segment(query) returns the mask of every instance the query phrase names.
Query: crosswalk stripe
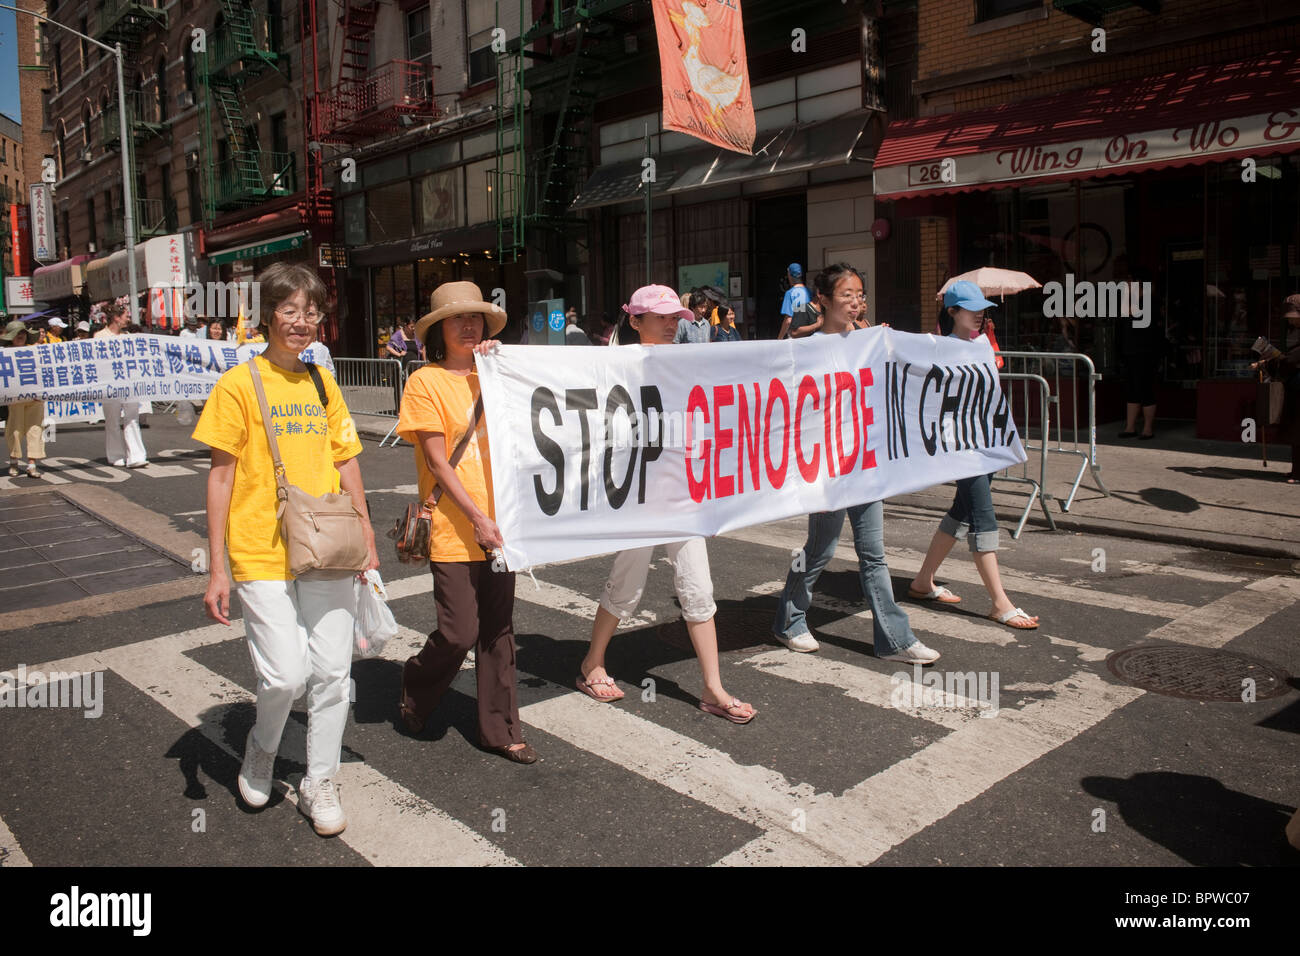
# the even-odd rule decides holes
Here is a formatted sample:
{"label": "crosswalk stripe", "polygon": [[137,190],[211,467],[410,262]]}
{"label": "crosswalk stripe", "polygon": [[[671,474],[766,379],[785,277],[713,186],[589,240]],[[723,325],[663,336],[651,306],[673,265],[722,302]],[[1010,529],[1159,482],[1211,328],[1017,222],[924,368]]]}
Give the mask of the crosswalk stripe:
{"label": "crosswalk stripe", "polygon": [[[1192,610],[1190,605],[1108,592],[1053,581],[1042,575],[1030,575],[1008,568],[1001,568],[1000,573],[1005,587],[1010,592],[1030,594],[1050,599],[1123,610],[1154,617],[1176,618]],[[723,537],[790,551],[801,548],[806,540],[806,531],[774,523],[726,532]],[[920,568],[924,556],[919,552],[909,549],[886,547],[886,557],[891,571],[915,574]],[[941,579],[948,581],[958,581],[983,587],[977,570],[972,565],[951,559],[943,565]],[[839,543],[835,551],[835,557],[857,564],[857,555],[850,544]]]}
{"label": "crosswalk stripe", "polygon": [[32,867],[32,863],[25,853],[12,832],[1,817],[0,819],[0,868],[11,867]]}
{"label": "crosswalk stripe", "polygon": [[[1127,559],[1120,562],[1124,574],[1143,575],[1158,574],[1175,576],[1185,580],[1197,580],[1209,583],[1239,583],[1251,580],[1248,576],[1216,572],[1179,565],[1164,565]],[[1077,558],[1061,557],[1062,562],[1087,566],[1091,566],[1093,561],[1086,558]],[[1107,572],[1097,572],[1103,575]]]}
{"label": "crosswalk stripe", "polygon": [[[984,621],[977,616],[939,612],[909,603],[904,609],[914,630],[970,642],[1007,646],[1018,642],[1009,628]],[[869,607],[814,591],[812,602],[813,607],[849,617],[871,620],[872,613]],[[753,594],[777,594],[784,588],[784,581],[762,583],[750,589]]]}
{"label": "crosswalk stripe", "polygon": [[[343,763],[338,778],[346,787],[349,828],[338,838],[373,864],[400,866],[430,865],[511,865],[517,862],[477,833],[365,763]],[[223,707],[254,699],[248,692],[183,654],[195,645],[177,635],[129,645],[102,653],[101,658],[118,674],[190,726],[201,730],[212,742],[237,759],[242,758],[224,739],[221,724]],[[306,728],[292,719],[285,726],[280,753],[306,754]],[[286,798],[296,805],[297,792],[289,792]]]}
{"label": "crosswalk stripe", "polygon": [[[1098,675],[1082,670],[1053,685],[1050,699],[1031,701],[1021,710],[1001,709],[996,718],[975,720],[855,786],[837,798],[818,793],[806,807],[807,836],[821,833],[839,849],[837,855],[847,863],[865,866],[1014,773],[1077,736],[1144,693],[1136,688],[1106,684]],[[782,845],[765,834],[719,861],[723,866],[762,863],[783,866]],[[845,816],[870,822],[853,833],[836,833],[836,828]]]}
{"label": "crosswalk stripe", "polygon": [[[741,659],[738,664],[756,667],[764,673],[806,684],[824,684],[838,689],[850,698],[880,707],[891,707],[891,697],[901,685],[894,677],[900,673],[909,683],[913,677],[906,669],[888,674],[810,654],[797,654],[784,650],[766,652]],[[900,712],[955,730],[977,716],[978,705],[976,701],[955,694],[945,698],[946,707],[900,708]]]}
{"label": "crosswalk stripe", "polygon": [[1300,599],[1300,577],[1274,576],[1252,583],[1203,606],[1192,610],[1167,624],[1150,632],[1149,639],[1174,641],[1207,648],[1219,648]]}

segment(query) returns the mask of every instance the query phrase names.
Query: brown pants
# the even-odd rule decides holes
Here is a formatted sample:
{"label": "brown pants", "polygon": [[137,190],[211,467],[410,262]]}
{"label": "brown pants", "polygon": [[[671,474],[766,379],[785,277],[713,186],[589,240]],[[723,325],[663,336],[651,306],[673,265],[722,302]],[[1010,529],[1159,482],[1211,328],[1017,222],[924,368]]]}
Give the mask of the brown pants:
{"label": "brown pants", "polygon": [[419,654],[408,659],[403,670],[402,703],[424,719],[436,708],[455,677],[469,650],[477,645],[476,666],[479,741],[482,746],[497,748],[522,742],[517,700],[515,649],[512,620],[515,588],[515,573],[492,571],[489,562],[431,562],[438,629],[432,632]]}

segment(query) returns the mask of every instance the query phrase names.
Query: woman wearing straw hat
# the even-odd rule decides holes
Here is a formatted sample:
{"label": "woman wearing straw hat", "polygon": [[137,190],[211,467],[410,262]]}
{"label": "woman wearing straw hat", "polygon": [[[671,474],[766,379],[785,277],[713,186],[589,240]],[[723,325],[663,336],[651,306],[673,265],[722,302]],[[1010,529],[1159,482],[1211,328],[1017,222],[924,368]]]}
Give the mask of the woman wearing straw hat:
{"label": "woman wearing straw hat", "polygon": [[[701,536],[665,545],[665,551],[674,571],[674,580],[687,631],[698,658],[705,688],[698,707],[705,712],[741,725],[750,722],[758,711],[727,692],[721,683],[715,621],[716,609],[705,541]],[[644,547],[617,553],[596,612],[589,649],[579,667],[576,689],[601,702],[615,702],[625,696],[605,669],[605,654],[620,621],[632,616],[643,594],[654,547]],[[644,346],[674,344],[680,320],[692,321],[698,316],[690,307],[681,306],[679,296],[667,286],[653,285],[638,289],[624,309],[628,316],[627,324]]]}
{"label": "woman wearing straw hat", "polygon": [[[26,474],[34,479],[41,476],[36,462],[44,458],[43,432],[42,425],[46,403],[42,400],[14,403],[10,404],[5,429],[10,461],[8,475],[15,478],[20,474],[19,463],[23,458],[22,441],[25,435],[27,442],[27,459]],[[9,322],[0,338],[7,347],[22,347],[28,345],[28,332],[23,322],[19,320]]]}
{"label": "woman wearing straw hat", "polygon": [[[474,358],[499,344],[493,339],[507,323],[505,311],[484,301],[478,285],[463,281],[440,284],[431,295],[431,310],[415,325],[415,341],[423,343],[430,364],[416,371],[405,384],[396,433],[414,445],[421,501],[427,501],[437,485],[444,492],[432,509],[429,555],[438,625],[419,654],[405,661],[398,711],[409,732],[419,733],[451,684],[470,649],[475,648],[479,745],[516,763],[531,764],[539,757],[522,739],[517,699],[513,617],[515,574],[493,569],[489,551],[504,544],[496,522],[490,481],[490,452]],[[455,466],[449,462],[468,435]]]}

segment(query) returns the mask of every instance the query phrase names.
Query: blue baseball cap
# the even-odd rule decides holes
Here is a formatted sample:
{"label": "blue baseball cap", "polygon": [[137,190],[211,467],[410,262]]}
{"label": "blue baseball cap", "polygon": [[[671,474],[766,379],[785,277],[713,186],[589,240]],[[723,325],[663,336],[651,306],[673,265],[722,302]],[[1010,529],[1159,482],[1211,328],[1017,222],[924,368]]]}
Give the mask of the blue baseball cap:
{"label": "blue baseball cap", "polygon": [[996,304],[986,299],[977,285],[969,280],[963,280],[954,283],[944,294],[944,308],[956,306],[973,312],[977,312],[988,308],[995,307]]}
{"label": "blue baseball cap", "polygon": [[801,277],[803,272],[801,264],[795,262],[788,265],[788,271],[790,275],[797,278]]}

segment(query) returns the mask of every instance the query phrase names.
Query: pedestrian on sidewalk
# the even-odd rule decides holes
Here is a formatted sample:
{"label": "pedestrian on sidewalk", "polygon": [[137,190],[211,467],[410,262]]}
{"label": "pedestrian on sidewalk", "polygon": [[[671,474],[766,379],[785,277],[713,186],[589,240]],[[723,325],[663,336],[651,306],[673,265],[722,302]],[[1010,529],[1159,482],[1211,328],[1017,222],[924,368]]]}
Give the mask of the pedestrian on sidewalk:
{"label": "pedestrian on sidewalk", "polygon": [[[701,536],[663,546],[673,570],[676,590],[689,637],[696,653],[704,682],[699,709],[739,724],[748,723],[758,713],[753,707],[728,693],[721,682],[715,620],[716,609],[705,540]],[[619,622],[632,616],[642,597],[654,546],[622,551],[615,558],[596,611],[590,646],[578,670],[577,689],[600,702],[614,702],[625,696],[605,669],[605,655]],[[627,343],[635,334],[643,347],[674,344],[679,324],[692,321],[698,316],[692,309],[680,307],[676,292],[666,286],[654,285],[639,288],[625,307],[626,327],[619,330],[620,341]]]}
{"label": "pedestrian on sidewalk", "polygon": [[[139,423],[140,403],[132,400],[104,399],[103,404],[105,419],[106,454],[107,462],[114,467],[139,468],[148,464],[147,455]],[[106,307],[107,325],[93,335],[95,339],[104,339],[127,334],[130,318],[126,305],[115,302]]]}
{"label": "pedestrian on sidewalk", "polygon": [[786,338],[790,333],[793,317],[811,298],[808,290],[803,281],[803,269],[801,263],[791,263],[787,269],[786,279],[788,286],[782,300],[781,311],[782,323],[777,336],[778,340]]}
{"label": "pedestrian on sidewalk", "polygon": [[[1252,363],[1251,368],[1256,369],[1263,365],[1274,380],[1284,383],[1284,404],[1277,426],[1278,440],[1291,446],[1291,471],[1285,480],[1291,484],[1300,483],[1300,344],[1279,357]],[[1295,294],[1287,297],[1283,306],[1285,319],[1292,329],[1300,330],[1300,294]]]}
{"label": "pedestrian on sidewalk", "polygon": [[443,492],[432,511],[429,553],[438,626],[417,655],[408,659],[403,667],[399,707],[400,719],[411,733],[418,734],[449,688],[470,650],[475,649],[479,745],[521,765],[537,762],[538,754],[523,739],[517,699],[516,651],[513,627],[515,573],[494,569],[491,550],[503,546],[489,481],[491,456],[475,359],[501,344],[494,337],[507,325],[505,311],[485,301],[477,284],[462,281],[440,284],[431,294],[431,310],[414,326],[414,340],[424,342],[429,363],[412,374],[403,391],[397,433],[414,446],[420,501],[428,501],[436,484]]}
{"label": "pedestrian on sidewalk", "polygon": [[687,310],[677,310],[680,316],[672,342],[677,343],[708,343],[711,339],[712,328],[707,317],[710,304],[708,297],[702,290],[697,289],[690,293]]}
{"label": "pedestrian on sidewalk", "polygon": [[716,318],[713,326],[712,337],[712,342],[730,342],[742,340],[740,329],[735,325],[735,311],[729,306],[724,304],[717,307],[714,311]]}
{"label": "pedestrian on sidewalk", "polygon": [[[37,462],[44,458],[43,418],[47,404],[43,399],[24,402],[16,402],[9,405],[5,428],[9,457],[8,475],[16,478],[20,473],[19,463],[24,459],[22,442],[25,436],[27,442],[26,473],[29,477],[40,478],[40,473]],[[9,322],[0,338],[6,347],[15,348],[28,346],[29,333],[23,322],[15,319]]]}
{"label": "pedestrian on sidewalk", "polygon": [[[813,513],[808,516],[808,536],[798,560],[791,565],[772,626],[773,634],[790,650],[803,653],[818,651],[819,645],[807,625],[806,616],[816,582],[833,555],[846,515],[852,528],[862,592],[871,605],[874,654],[883,660],[925,664],[939,659],[940,654],[921,643],[912,632],[907,616],[894,599],[892,583],[885,557],[883,501],[876,501],[834,511]],[[858,331],[858,323],[865,320],[864,278],[852,265],[840,262],[823,269],[816,278],[816,289],[823,321],[815,335],[845,335]]]}
{"label": "pedestrian on sidewalk", "polygon": [[[921,567],[910,585],[908,595],[910,599],[948,604],[960,603],[960,598],[947,588],[936,584],[934,575],[959,538],[966,537],[978,572],[993,603],[990,619],[1016,629],[1037,629],[1039,617],[1029,615],[1010,601],[1001,583],[996,554],[999,542],[999,531],[991,497],[990,474],[958,480],[954,503],[943,519],[929,546]],[[968,344],[984,331],[984,309],[995,307],[972,281],[959,281],[944,294],[944,303],[947,314],[944,331],[947,336]]]}
{"label": "pedestrian on sidewalk", "polygon": [[290,572],[288,550],[280,533],[275,466],[251,369],[255,362],[271,409],[286,480],[312,496],[346,491],[362,517],[370,568],[379,567],[357,456],[362,449],[341,392],[331,373],[308,368],[299,358],[322,318],[328,292],[315,271],[301,264],[275,263],[258,276],[263,303],[260,330],[268,342],[264,352],[224,373],[209,396],[192,438],[212,448],[212,463],[207,488],[210,581],[203,601],[209,617],[228,626],[231,583],[224,564],[227,551],[257,680],[255,724],[248,735],[238,781],[240,795],[251,808],[263,807],[270,797],[275,757],[293,702],[307,691],[307,772],[298,787],[299,807],[322,837],[342,832],[347,823],[335,784],[349,705],[355,598],[352,572],[315,572],[298,577]]}
{"label": "pedestrian on sidewalk", "polygon": [[[1125,368],[1126,414],[1124,430],[1118,434],[1119,438],[1155,439],[1154,426],[1156,415],[1156,391],[1160,376],[1161,357],[1166,344],[1165,333],[1152,316],[1146,326],[1139,326],[1129,320],[1120,320],[1119,329]],[[1146,273],[1139,269],[1134,272],[1134,279],[1145,279]],[[1139,412],[1142,419],[1142,431],[1138,432]]]}

